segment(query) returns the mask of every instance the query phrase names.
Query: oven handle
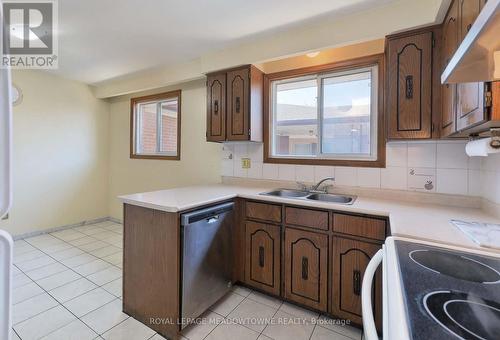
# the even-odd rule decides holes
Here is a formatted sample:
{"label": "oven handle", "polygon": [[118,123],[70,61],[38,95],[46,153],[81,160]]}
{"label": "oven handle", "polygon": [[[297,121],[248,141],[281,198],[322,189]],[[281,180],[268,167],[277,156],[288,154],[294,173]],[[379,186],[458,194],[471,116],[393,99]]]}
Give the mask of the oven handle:
{"label": "oven handle", "polygon": [[374,319],[372,304],[372,291],[373,279],[375,275],[376,271],[378,267],[381,263],[383,259],[383,250],[381,249],[376,253],[370,261],[365,271],[362,284],[362,317],[363,321],[364,335],[366,340],[379,340]]}

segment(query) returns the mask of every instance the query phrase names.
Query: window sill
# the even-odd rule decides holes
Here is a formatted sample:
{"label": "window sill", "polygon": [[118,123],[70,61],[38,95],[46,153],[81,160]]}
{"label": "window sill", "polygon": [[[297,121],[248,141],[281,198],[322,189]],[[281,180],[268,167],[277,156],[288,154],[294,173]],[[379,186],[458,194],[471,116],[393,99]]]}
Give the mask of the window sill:
{"label": "window sill", "polygon": [[157,155],[145,155],[131,154],[130,157],[132,159],[140,159],[159,160],[174,160],[178,161],[180,160],[180,156],[179,155],[175,156]]}

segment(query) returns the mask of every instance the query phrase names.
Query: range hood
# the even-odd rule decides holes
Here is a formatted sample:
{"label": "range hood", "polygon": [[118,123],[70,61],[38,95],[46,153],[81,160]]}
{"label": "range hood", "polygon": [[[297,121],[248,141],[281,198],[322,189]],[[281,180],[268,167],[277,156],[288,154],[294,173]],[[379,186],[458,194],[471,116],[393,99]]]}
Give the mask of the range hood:
{"label": "range hood", "polygon": [[459,47],[443,72],[441,76],[441,83],[459,83],[489,81],[500,80],[500,0],[488,0]]}

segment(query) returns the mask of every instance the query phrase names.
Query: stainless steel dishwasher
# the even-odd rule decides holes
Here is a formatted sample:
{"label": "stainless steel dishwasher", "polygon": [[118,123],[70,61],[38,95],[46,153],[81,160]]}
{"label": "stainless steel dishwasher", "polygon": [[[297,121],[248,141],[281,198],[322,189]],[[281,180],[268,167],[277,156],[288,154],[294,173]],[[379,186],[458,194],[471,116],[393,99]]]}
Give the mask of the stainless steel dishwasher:
{"label": "stainless steel dishwasher", "polygon": [[188,320],[199,316],[231,289],[233,248],[232,244],[233,214],[234,203],[229,202],[187,213],[181,215],[182,259],[182,300],[181,304],[182,328],[188,325]]}

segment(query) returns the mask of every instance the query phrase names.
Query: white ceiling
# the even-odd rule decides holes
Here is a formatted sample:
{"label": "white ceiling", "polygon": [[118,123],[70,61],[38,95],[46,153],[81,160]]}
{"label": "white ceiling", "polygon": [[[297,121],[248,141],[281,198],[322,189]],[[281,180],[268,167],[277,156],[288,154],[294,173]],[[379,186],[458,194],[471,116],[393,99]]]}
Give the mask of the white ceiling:
{"label": "white ceiling", "polygon": [[56,73],[66,77],[93,84],[132,73],[164,65],[170,65],[195,59],[206,53],[212,52],[294,26],[311,24],[319,18],[324,19],[381,5],[393,0],[215,0],[65,0],[59,2],[59,68]]}

